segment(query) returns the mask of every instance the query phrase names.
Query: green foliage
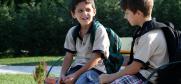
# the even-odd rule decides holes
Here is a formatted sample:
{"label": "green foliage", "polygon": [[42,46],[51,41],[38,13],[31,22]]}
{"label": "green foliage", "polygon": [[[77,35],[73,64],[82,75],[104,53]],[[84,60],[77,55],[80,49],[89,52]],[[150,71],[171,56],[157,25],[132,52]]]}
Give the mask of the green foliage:
{"label": "green foliage", "polygon": [[180,29],[181,29],[181,0],[160,0],[162,1],[157,1],[159,2],[155,5],[155,9],[154,13],[156,18],[160,21],[164,21],[164,22],[168,21],[172,22],[175,26],[175,28]]}
{"label": "green foliage", "polygon": [[14,33],[13,25],[14,25],[12,21],[13,19],[13,15],[12,15],[14,11],[14,9],[13,8],[8,6],[5,4],[0,4],[0,33],[1,31],[0,36],[0,48],[1,46],[0,51],[2,51],[10,47],[11,45],[12,47],[11,43],[10,39],[11,40],[13,36],[12,33]]}
{"label": "green foliage", "polygon": [[101,24],[102,22],[103,24],[104,25],[111,28],[116,31],[116,33],[120,36],[130,36],[132,32],[132,28],[131,30],[128,26],[128,24],[126,20],[124,20],[124,16],[123,13],[120,8],[119,1],[120,0],[97,0],[96,7],[97,5],[97,17],[96,17],[99,21],[100,19]]}
{"label": "green foliage", "polygon": [[[72,18],[68,9],[69,0],[17,0],[4,0],[0,2],[0,55],[3,55],[8,53],[19,56],[19,55],[23,54],[34,55],[57,55],[64,54],[63,50],[63,46],[66,33],[73,24],[72,23]],[[104,26],[112,28],[120,36],[131,36],[134,30],[134,28],[130,27],[128,23],[124,18],[124,14],[121,10],[119,4],[119,0],[96,0],[96,6],[97,10],[96,19],[98,19]],[[155,0],[155,4],[153,12],[153,16],[157,18],[158,21],[168,21],[173,22],[176,28],[181,28],[180,24],[181,20],[181,1],[179,0]],[[25,52],[27,53],[23,52],[22,51],[27,51]]]}
{"label": "green foliage", "polygon": [[42,2],[40,3],[35,4],[35,2],[25,3],[24,3],[18,6],[21,8],[11,13],[9,6],[2,6],[1,13],[0,21],[2,21],[0,26],[1,30],[0,31],[5,33],[1,33],[0,37],[1,45],[0,43],[1,48],[0,52],[5,52],[5,51],[10,49],[16,51],[12,51],[16,54],[21,54],[20,50],[27,50],[30,55],[40,55],[47,54],[45,55],[52,54],[58,54],[62,53],[63,47],[62,43],[64,43],[65,36],[69,26],[66,26],[71,23],[70,21],[70,17],[67,10],[62,4],[65,4],[61,1],[47,0],[42,0]]}
{"label": "green foliage", "polygon": [[47,67],[45,62],[44,61],[40,62],[37,66],[36,65],[35,72],[33,73],[34,79],[37,83],[38,84],[44,84],[44,81],[46,77],[46,69]]}
{"label": "green foliage", "polygon": [[[47,53],[53,53],[50,51],[54,50],[53,51],[61,49],[60,47],[63,47],[63,46],[59,44],[64,42],[60,39],[64,39],[65,38],[60,36],[62,35],[58,34],[61,32],[61,34],[65,34],[66,33],[62,30],[65,30],[65,25],[63,16],[59,16],[62,15],[63,11],[62,9],[57,7],[55,3],[51,2],[51,0],[44,0],[44,2],[40,3],[36,5],[35,6],[32,2],[31,6],[27,5],[24,5],[23,9],[21,12],[26,14],[22,16],[26,16],[25,18],[26,24],[22,25],[25,26],[22,28],[26,28],[26,33],[25,33],[27,37],[26,38],[26,42],[24,42],[26,46],[25,45],[25,49],[30,51],[32,53],[38,54],[42,54],[42,52]],[[61,46],[59,47],[56,46]],[[17,26],[19,26],[18,24]]]}

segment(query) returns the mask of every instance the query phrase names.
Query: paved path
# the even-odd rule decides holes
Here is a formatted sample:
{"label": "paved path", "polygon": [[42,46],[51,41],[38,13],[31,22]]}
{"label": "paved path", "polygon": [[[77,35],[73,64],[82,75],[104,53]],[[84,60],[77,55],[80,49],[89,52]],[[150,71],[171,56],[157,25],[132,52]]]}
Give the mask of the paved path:
{"label": "paved path", "polygon": [[[32,74],[34,72],[35,68],[35,66],[14,66],[0,65],[0,74]],[[60,73],[60,68],[62,67],[58,66],[54,66],[51,71],[50,74],[53,74],[58,77]],[[48,71],[50,68],[50,66],[48,66]],[[123,67],[125,66],[121,67],[121,69],[125,68]]]}
{"label": "paved path", "polygon": [[[0,65],[0,74],[32,74],[35,69],[35,66],[14,66]],[[54,66],[51,71],[50,73],[52,74],[56,74],[54,75],[58,76],[60,72],[60,66]],[[48,70],[50,67],[51,66],[48,66]]]}

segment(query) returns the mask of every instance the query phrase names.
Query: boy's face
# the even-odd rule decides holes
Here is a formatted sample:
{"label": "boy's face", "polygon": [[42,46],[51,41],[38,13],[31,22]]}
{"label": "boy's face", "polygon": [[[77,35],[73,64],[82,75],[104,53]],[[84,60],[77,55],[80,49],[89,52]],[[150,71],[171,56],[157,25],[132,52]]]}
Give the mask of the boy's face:
{"label": "boy's face", "polygon": [[138,25],[139,19],[139,15],[136,11],[136,13],[133,13],[131,10],[127,9],[126,8],[124,18],[127,19],[131,26],[133,26]]}
{"label": "boy's face", "polygon": [[96,13],[96,8],[95,10],[92,6],[92,4],[86,4],[85,2],[81,2],[78,4],[77,5],[74,12],[71,12],[73,18],[77,19],[78,22],[82,25],[87,25],[91,24],[92,20],[93,22],[93,17],[94,17]]}

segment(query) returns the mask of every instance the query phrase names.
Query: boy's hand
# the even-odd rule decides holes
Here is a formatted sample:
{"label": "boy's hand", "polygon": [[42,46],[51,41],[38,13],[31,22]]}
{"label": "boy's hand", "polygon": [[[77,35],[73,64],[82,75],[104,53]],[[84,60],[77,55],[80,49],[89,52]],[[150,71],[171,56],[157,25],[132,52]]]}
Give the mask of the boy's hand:
{"label": "boy's hand", "polygon": [[66,81],[66,76],[65,75],[61,75],[58,81],[59,83],[60,84],[64,84],[65,79]]}
{"label": "boy's hand", "polygon": [[105,84],[112,82],[114,80],[111,74],[103,74],[99,76],[100,84],[104,84],[107,83]]}
{"label": "boy's hand", "polygon": [[75,74],[71,74],[67,76],[66,77],[64,81],[65,84],[74,84],[76,79],[77,79],[77,76]]}
{"label": "boy's hand", "polygon": [[56,82],[56,78],[52,77],[49,77],[45,79],[45,84],[55,84]]}

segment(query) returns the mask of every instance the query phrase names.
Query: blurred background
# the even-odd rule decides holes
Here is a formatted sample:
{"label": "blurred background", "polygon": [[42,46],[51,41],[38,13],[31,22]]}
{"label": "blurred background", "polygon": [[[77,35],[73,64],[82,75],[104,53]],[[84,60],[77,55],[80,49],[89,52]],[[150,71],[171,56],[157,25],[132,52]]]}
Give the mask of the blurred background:
{"label": "blurred background", "polygon": [[[0,58],[9,56],[13,57],[28,56],[35,56],[52,55],[63,56],[65,52],[63,48],[65,36],[70,27],[74,25],[73,19],[71,18],[70,13],[68,9],[68,5],[70,0],[0,0]],[[112,28],[120,37],[127,37],[131,36],[135,28],[131,27],[128,23],[123,17],[124,13],[121,10],[119,4],[119,0],[96,0],[96,4],[97,12],[96,19],[98,19],[104,26]],[[158,21],[162,21],[166,22],[169,21],[174,24],[176,29],[181,29],[181,0],[155,0],[155,4],[153,12],[153,17],[156,17]]]}

